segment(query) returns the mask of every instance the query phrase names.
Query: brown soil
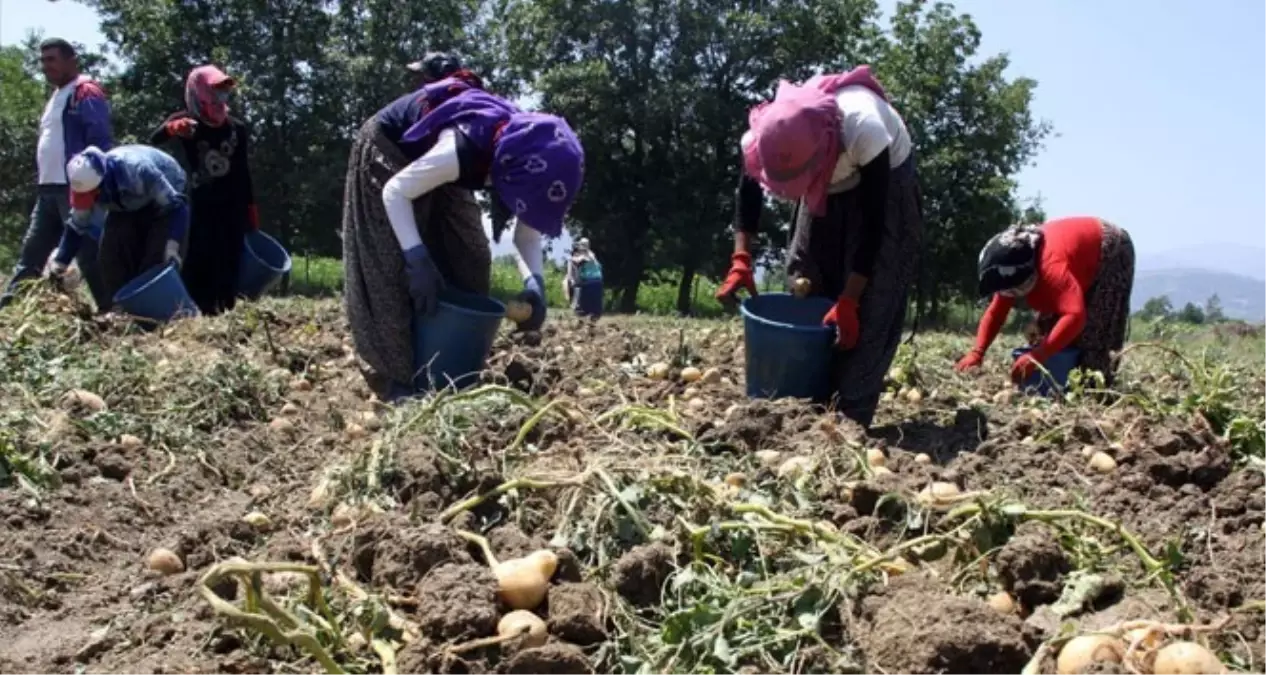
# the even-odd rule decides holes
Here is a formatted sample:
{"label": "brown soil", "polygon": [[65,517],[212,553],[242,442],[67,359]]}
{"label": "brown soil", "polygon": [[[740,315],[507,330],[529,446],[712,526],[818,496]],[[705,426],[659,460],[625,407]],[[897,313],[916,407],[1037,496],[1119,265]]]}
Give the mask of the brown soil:
{"label": "brown soil", "polygon": [[1036,636],[1017,617],[1000,614],[981,601],[948,594],[917,578],[902,581],[863,600],[859,609],[858,641],[871,664],[882,664],[884,671],[915,673],[1018,673],[1028,661],[1037,642]]}
{"label": "brown soil", "polygon": [[[1159,555],[1172,542],[1178,586],[1202,622],[1264,597],[1263,474],[1235,467],[1222,440],[1189,420],[1149,420],[1123,413],[997,406],[986,416],[940,393],[917,407],[900,401],[885,403],[873,437],[797,402],[746,401],[734,329],[687,329],[684,356],[675,333],[628,321],[552,321],[538,341],[507,334],[498,339],[485,380],[569,404],[590,417],[622,405],[675,406],[679,426],[700,442],[665,453],[673,431],[627,427],[594,435],[585,420],[549,416],[519,440],[530,413],[518,407],[450,440],[415,434],[402,437],[381,475],[382,493],[398,507],[336,527],[330,522],[336,503],[308,504],[313,488],[333,463],[357,467],[382,434],[349,440],[343,422],[377,406],[342,341],[347,329],[333,303],[311,316],[269,315],[277,354],[219,322],[195,336],[182,326],[166,334],[91,337],[153,353],[172,343],[198,359],[231,358],[306,377],[311,389],[282,387],[265,399],[266,415],[238,408],[207,431],[195,454],[174,455],[153,442],[131,450],[86,429],[80,412],[48,407],[28,444],[46,443],[58,480],[37,495],[17,487],[0,488],[0,561],[0,672],[258,672],[317,667],[293,649],[271,648],[221,620],[195,590],[209,566],[233,557],[318,565],[343,571],[420,628],[424,638],[399,650],[400,671],[582,673],[611,668],[620,615],[653,621],[671,575],[689,559],[689,550],[620,531],[606,551],[580,531],[590,521],[566,510],[573,491],[523,491],[487,502],[444,525],[435,522],[442,509],[498,486],[507,474],[570,475],[596,464],[643,479],[672,474],[715,485],[730,471],[743,471],[753,490],[790,484],[752,458],[760,450],[814,458],[818,463],[797,489],[807,497],[803,514],[882,549],[924,524],[907,499],[932,479],[1019,499],[1032,509],[1082,509],[1119,523]],[[843,602],[846,628],[831,633],[828,647],[856,657],[859,669],[892,672],[1017,672],[1063,621],[1048,611],[1076,562],[1059,544],[1057,528],[1027,523],[979,550],[989,589],[1005,588],[1020,599],[1027,618],[1000,615],[976,598],[987,592],[931,583],[919,571],[875,585]],[[504,610],[495,597],[495,582],[478,551],[452,533],[451,524],[483,533],[502,560],[550,547],[561,559],[542,615],[552,635],[547,646],[524,650],[490,648],[452,657],[444,648],[493,633]],[[1134,574],[1111,601],[1067,620],[1088,630],[1130,618],[1176,619],[1170,596],[1139,583],[1137,561],[1123,548],[1108,563]],[[689,384],[645,378],[645,366],[658,362],[716,367],[730,381],[694,386],[707,405],[691,409],[684,402]],[[1215,642],[1259,666],[1264,662],[1260,613],[1241,613]],[[649,502],[644,515],[674,534],[680,518],[703,525],[723,511]],[[882,447],[893,475],[858,480],[856,448]],[[187,571],[163,578],[145,570],[145,557],[156,546],[176,551]],[[264,579],[268,592],[301,596],[307,580],[275,574]],[[1083,446],[1112,454],[1119,467],[1108,476],[1087,469]],[[840,656],[808,649],[786,669],[830,668]],[[267,428],[287,401],[300,409],[289,432]],[[128,410],[126,383],[101,392],[111,410]],[[260,529],[241,521],[252,510],[266,513],[272,526]],[[915,463],[916,452],[932,455],[932,464]],[[228,585],[216,591],[235,598],[241,591]],[[1104,419],[1113,419],[1116,431],[1100,432]],[[521,469],[505,468],[511,455]]]}

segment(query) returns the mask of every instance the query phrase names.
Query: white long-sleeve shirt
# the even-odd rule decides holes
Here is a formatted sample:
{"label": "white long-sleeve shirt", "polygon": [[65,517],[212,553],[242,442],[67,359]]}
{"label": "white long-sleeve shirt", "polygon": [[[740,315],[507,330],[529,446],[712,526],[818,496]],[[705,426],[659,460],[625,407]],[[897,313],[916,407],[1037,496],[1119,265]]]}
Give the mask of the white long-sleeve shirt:
{"label": "white long-sleeve shirt", "polygon": [[[413,201],[444,185],[458,181],[462,172],[456,133],[453,129],[445,129],[438,134],[435,145],[424,155],[411,163],[387,181],[383,190],[383,201],[387,216],[402,251],[406,251],[422,244],[413,208]],[[544,238],[539,232],[516,221],[514,236],[517,266],[523,279],[533,275],[543,276]]]}

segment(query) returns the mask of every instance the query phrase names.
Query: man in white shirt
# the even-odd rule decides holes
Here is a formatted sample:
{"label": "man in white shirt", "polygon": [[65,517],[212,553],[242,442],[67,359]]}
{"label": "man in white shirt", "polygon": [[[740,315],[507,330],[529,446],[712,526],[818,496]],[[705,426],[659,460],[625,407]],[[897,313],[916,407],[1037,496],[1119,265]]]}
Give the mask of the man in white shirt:
{"label": "man in white shirt", "polygon": [[[79,73],[76,50],[65,40],[54,38],[40,44],[40,63],[47,81],[54,89],[41,118],[36,151],[37,178],[37,198],[12,276],[0,300],[0,309],[10,303],[20,283],[40,276],[50,255],[60,241],[70,215],[69,192],[66,170],[68,160],[90,145],[106,150],[113,146],[109,109],[103,90],[91,79]],[[97,263],[97,246],[94,236],[88,236],[78,254],[76,261],[100,312],[108,310],[112,299],[105,293]]]}

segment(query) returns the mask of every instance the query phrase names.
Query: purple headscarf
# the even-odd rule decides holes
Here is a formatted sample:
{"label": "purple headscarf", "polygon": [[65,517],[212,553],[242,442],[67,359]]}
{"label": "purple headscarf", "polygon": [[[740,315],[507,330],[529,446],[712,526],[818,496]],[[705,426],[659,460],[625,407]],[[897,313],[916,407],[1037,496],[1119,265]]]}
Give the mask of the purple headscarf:
{"label": "purple headscarf", "polygon": [[490,171],[493,188],[499,198],[518,220],[547,236],[556,237],[561,234],[563,218],[578,193],[583,179],[584,157],[580,141],[564,120],[552,115],[524,112],[513,104],[456,78],[450,78],[422,87],[422,117],[402,136],[402,142],[432,143],[442,129],[455,127],[477,146],[493,156]]}

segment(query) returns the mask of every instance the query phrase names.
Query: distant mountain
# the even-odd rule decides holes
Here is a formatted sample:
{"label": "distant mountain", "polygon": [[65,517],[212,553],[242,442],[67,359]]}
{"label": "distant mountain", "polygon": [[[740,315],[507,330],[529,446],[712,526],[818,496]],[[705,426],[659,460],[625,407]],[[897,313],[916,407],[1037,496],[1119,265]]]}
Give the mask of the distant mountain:
{"label": "distant mountain", "polygon": [[1138,311],[1148,299],[1164,295],[1168,296],[1175,310],[1190,302],[1202,307],[1210,296],[1217,294],[1227,317],[1253,321],[1266,321],[1266,281],[1234,273],[1212,271],[1204,269],[1176,269],[1137,270],[1131,300],[1131,311]]}
{"label": "distant mountain", "polygon": [[1139,251],[1137,263],[1138,269],[1142,271],[1203,270],[1214,270],[1266,281],[1266,248],[1242,243],[1204,243],[1181,248],[1152,253]]}

